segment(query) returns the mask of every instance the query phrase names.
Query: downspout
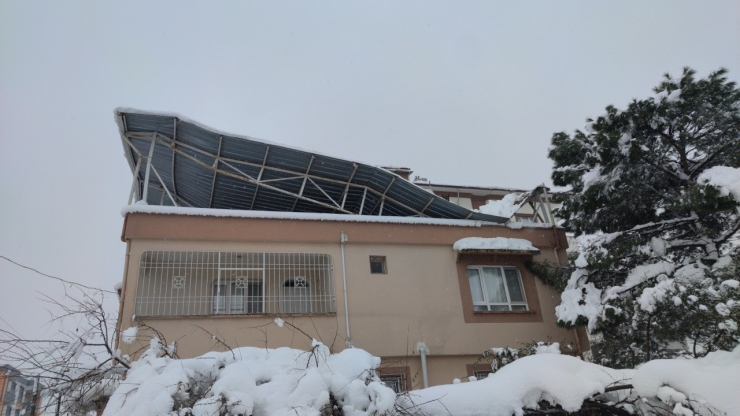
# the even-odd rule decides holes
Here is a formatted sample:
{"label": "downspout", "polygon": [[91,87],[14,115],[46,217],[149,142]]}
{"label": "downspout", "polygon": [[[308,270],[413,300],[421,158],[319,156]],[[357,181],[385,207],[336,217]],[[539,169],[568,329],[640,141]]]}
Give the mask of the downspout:
{"label": "downspout", "polygon": [[[116,334],[114,342],[114,348],[119,349],[119,342],[120,334],[122,331],[122,325],[123,311],[128,280],[129,263],[131,254],[131,242],[124,237],[126,244],[126,251],[124,268],[123,279],[121,285],[121,291],[119,299],[119,306],[118,317],[116,325]],[[124,220],[124,233],[125,235],[126,220]]]}
{"label": "downspout", "polygon": [[417,342],[417,351],[419,352],[421,359],[421,363],[423,379],[423,388],[429,388],[428,375],[426,359],[426,355],[430,353],[430,351],[424,342]]}
{"label": "downspout", "polygon": [[346,342],[347,348],[353,348],[352,341],[350,333],[349,318],[348,304],[347,285],[346,277],[345,256],[345,244],[348,239],[348,235],[343,230],[340,234],[341,257],[342,265],[342,270],[344,302],[345,317],[346,333]]}

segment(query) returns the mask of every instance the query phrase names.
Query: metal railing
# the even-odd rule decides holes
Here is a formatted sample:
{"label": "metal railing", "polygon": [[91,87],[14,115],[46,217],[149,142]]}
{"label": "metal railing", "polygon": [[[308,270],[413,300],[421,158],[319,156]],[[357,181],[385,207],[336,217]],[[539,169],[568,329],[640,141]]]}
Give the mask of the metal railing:
{"label": "metal railing", "polygon": [[282,314],[321,314],[335,312],[335,305],[332,262],[329,254],[303,253],[249,253],[227,252],[163,251],[147,251],[141,256],[136,297],[136,315],[144,317],[175,316]]}

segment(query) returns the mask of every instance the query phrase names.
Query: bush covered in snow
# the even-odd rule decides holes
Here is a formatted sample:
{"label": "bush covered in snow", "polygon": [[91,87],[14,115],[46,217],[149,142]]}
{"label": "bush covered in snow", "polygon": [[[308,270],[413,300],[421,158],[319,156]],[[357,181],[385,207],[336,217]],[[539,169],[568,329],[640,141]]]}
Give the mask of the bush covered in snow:
{"label": "bush covered in snow", "polygon": [[174,359],[164,354],[164,345],[153,339],[150,349],[131,366],[126,378],[111,397],[103,415],[158,415],[197,416],[246,415],[263,416],[284,415],[301,416],[305,415],[450,416],[485,415],[492,416],[564,414],[576,411],[580,414],[617,415],[730,415],[740,409],[740,346],[731,352],[713,352],[700,359],[654,360],[636,369],[617,370],[582,361],[578,358],[558,353],[558,344],[535,343],[526,353],[534,354],[513,360],[483,380],[437,386],[397,395],[381,383],[374,372],[381,360],[360,349],[348,349],[334,355],[322,344],[315,341],[313,349],[304,351],[287,348],[270,349],[246,347],[224,352],[214,352],[192,359]]}
{"label": "bush covered in snow", "polygon": [[162,355],[162,344],[153,339],[152,347],[133,363],[125,380],[111,397],[103,415],[147,415],[211,416],[216,415],[318,415],[323,412],[333,414],[333,404],[347,416],[381,415],[391,411],[395,403],[396,394],[381,383],[375,372],[381,360],[360,349],[348,349],[332,355],[327,347],[315,340],[313,350],[305,351],[288,348],[273,349],[245,347],[225,352],[214,352],[192,359],[174,359]]}
{"label": "bush covered in snow", "polygon": [[543,346],[539,353],[518,359],[485,378],[474,382],[439,386],[416,391],[400,396],[396,408],[408,414],[469,416],[478,415],[501,416],[532,414],[563,414],[580,411],[584,414],[613,415],[635,414],[642,415],[726,415],[737,414],[740,407],[740,347],[731,352],[718,351],[699,359],[654,360],[636,369],[617,370],[586,362],[572,356],[557,354],[554,346]]}

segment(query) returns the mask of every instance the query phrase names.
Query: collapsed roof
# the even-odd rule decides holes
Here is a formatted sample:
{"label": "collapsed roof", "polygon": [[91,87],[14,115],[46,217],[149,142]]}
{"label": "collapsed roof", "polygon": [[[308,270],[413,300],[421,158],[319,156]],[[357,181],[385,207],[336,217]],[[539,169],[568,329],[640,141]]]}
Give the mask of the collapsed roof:
{"label": "collapsed roof", "polygon": [[461,207],[429,192],[385,169],[243,137],[222,133],[174,115],[145,113],[133,110],[117,110],[116,115],[127,159],[134,175],[131,198],[153,205],[224,209],[293,212],[336,213],[363,215],[478,220],[503,224],[508,218],[484,214]]}

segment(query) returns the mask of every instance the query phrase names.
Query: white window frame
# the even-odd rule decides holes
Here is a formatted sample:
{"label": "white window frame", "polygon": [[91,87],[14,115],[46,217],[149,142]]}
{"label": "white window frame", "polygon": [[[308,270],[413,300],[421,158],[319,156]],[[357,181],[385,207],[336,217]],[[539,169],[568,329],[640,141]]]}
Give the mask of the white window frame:
{"label": "white window frame", "polygon": [[[471,290],[471,296],[474,312],[518,312],[529,311],[528,304],[522,278],[518,268],[513,266],[485,265],[468,265],[466,272],[469,284],[471,278],[468,270],[475,269],[478,273],[478,279],[482,291],[483,301],[477,301],[473,299],[472,287]],[[489,298],[485,280],[483,277],[483,268],[496,268],[500,269],[507,302],[492,302]],[[523,301],[512,301],[506,277],[506,270],[515,271],[516,273],[518,282],[520,286]],[[520,308],[524,305],[524,309]]]}

